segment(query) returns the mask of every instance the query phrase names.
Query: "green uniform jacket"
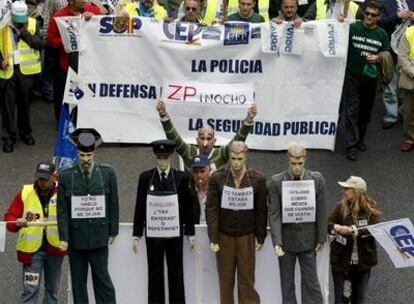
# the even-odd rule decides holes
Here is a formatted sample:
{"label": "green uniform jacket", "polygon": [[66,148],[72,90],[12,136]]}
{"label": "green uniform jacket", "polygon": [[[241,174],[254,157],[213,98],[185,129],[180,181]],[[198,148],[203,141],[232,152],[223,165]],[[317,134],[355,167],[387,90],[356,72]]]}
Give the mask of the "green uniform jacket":
{"label": "green uniform jacket", "polygon": [[[162,125],[167,138],[174,141],[176,145],[176,151],[183,159],[186,172],[191,172],[191,168],[192,158],[199,154],[199,150],[197,146],[195,146],[185,143],[174,127],[170,119],[164,121],[161,120]],[[217,148],[213,149],[209,156],[210,165],[213,171],[221,169],[226,165],[229,159],[229,142],[227,145]],[[247,125],[244,121],[242,125],[234,136],[233,141],[245,141],[251,129],[251,125]]]}
{"label": "green uniform jacket", "polygon": [[[109,235],[114,237],[118,234],[119,226],[119,207],[117,181],[114,169],[109,164],[99,163],[95,163],[88,185],[78,164],[62,171],[59,177],[57,204],[57,214],[59,233],[59,237],[61,241],[68,241],[70,249],[92,249],[101,248],[107,246]],[[71,218],[71,195],[82,196],[89,195],[105,195],[106,216],[104,218],[74,219]]]}

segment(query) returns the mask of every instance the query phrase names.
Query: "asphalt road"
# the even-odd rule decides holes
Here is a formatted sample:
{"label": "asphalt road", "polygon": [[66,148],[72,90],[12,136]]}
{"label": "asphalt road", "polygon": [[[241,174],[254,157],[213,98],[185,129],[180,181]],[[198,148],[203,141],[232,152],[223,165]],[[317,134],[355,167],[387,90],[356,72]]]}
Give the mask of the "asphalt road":
{"label": "asphalt road", "polygon": [[[373,119],[367,134],[367,152],[361,153],[358,162],[351,162],[346,159],[343,152],[343,136],[340,128],[337,140],[337,148],[335,152],[315,150],[309,152],[307,167],[312,170],[322,171],[327,181],[327,199],[332,209],[340,198],[340,189],[335,181],[344,180],[351,175],[362,176],[368,183],[368,192],[378,201],[386,220],[409,217],[414,221],[414,153],[400,153],[399,148],[402,124],[400,123],[391,130],[381,130],[381,103],[376,103]],[[38,101],[32,105],[32,119],[33,133],[37,145],[29,147],[20,142],[16,145],[14,154],[0,153],[0,214],[3,216],[14,196],[20,191],[23,184],[32,183],[35,167],[38,161],[52,158],[55,133],[52,105]],[[117,172],[120,192],[120,222],[132,222],[138,176],[141,172],[155,166],[150,148],[146,146],[122,147],[111,145],[99,149],[97,157],[101,160],[111,163]],[[379,265],[372,270],[367,303],[405,304],[414,303],[414,268],[395,269],[383,250],[379,248]],[[7,233],[6,252],[0,254],[0,303],[8,304],[17,303],[21,290],[21,266],[16,260],[15,247],[15,234]],[[268,152],[252,151],[249,156],[248,165],[264,172],[268,177],[285,169],[287,165],[284,152]],[[67,262],[66,260],[61,286],[66,286]],[[66,303],[65,290],[61,288],[60,297],[62,303]]]}

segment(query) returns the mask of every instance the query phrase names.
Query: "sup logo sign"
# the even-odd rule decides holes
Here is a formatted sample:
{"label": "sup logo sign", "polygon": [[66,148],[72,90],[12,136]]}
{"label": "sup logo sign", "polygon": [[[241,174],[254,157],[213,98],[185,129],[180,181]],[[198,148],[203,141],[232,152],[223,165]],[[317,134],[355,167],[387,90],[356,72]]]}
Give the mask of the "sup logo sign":
{"label": "sup logo sign", "polygon": [[111,36],[124,35],[132,35],[136,33],[142,26],[142,21],[138,18],[135,17],[131,18],[123,16],[114,17],[109,16],[101,18],[100,22],[100,26],[99,33]]}
{"label": "sup logo sign", "polygon": [[249,23],[227,23],[223,26],[225,27],[224,44],[225,45],[231,45],[248,44],[249,42]]}

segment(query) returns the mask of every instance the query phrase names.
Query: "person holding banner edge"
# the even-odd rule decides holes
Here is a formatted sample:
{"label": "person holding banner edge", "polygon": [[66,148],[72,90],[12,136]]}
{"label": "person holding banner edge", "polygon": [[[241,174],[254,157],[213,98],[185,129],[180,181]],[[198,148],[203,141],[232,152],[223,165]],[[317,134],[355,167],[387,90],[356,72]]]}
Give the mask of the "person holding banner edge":
{"label": "person holding banner edge", "polygon": [[[160,100],[157,103],[156,108],[159,114],[162,126],[168,139],[175,141],[177,153],[181,156],[184,162],[185,172],[191,172],[191,161],[193,157],[199,154],[207,155],[210,162],[210,167],[212,172],[219,169],[223,168],[229,160],[229,144],[216,149],[214,147],[216,141],[215,132],[210,126],[204,126],[198,130],[196,140],[198,148],[186,143],[185,143],[173,125],[170,116],[169,116],[164,102]],[[245,141],[250,131],[254,119],[257,114],[257,110],[256,103],[252,103],[254,104],[249,108],[245,119],[242,126],[233,138],[234,141]]]}
{"label": "person holding banner edge", "polygon": [[60,282],[61,268],[63,257],[67,253],[59,249],[60,242],[58,235],[58,229],[56,225],[56,213],[57,183],[54,179],[55,166],[49,161],[43,161],[38,164],[36,168],[34,184],[24,185],[22,191],[17,194],[4,217],[7,224],[7,229],[11,232],[18,232],[18,236],[16,246],[18,261],[23,264],[22,275],[23,291],[21,295],[20,303],[36,303],[39,296],[41,284],[41,280],[44,279],[45,285],[44,303],[58,303],[58,295]]}
{"label": "person holding banner edge", "polygon": [[102,142],[100,134],[94,129],[87,129],[79,128],[72,133],[71,142],[76,146],[78,151],[79,163],[61,171],[59,178],[59,184],[57,202],[58,206],[57,215],[61,248],[69,251],[70,270],[74,303],[88,303],[87,277],[89,265],[91,269],[96,304],[116,304],[115,290],[108,269],[108,245],[112,244],[119,231],[119,213],[118,190],[116,175],[111,165],[95,161],[95,150]]}
{"label": "person holding banner edge", "polygon": [[255,288],[255,252],[262,249],[267,234],[266,230],[267,222],[267,196],[266,179],[262,173],[253,169],[247,169],[246,164],[248,149],[247,145],[241,141],[233,141],[229,145],[230,168],[219,170],[210,175],[206,208],[206,217],[211,251],[216,253],[221,303],[234,303],[234,293],[235,275],[237,270],[237,285],[239,303],[244,304],[260,303],[260,297]]}
{"label": "person holding banner edge", "polygon": [[269,221],[272,240],[275,252],[279,259],[279,265],[283,303],[296,303],[294,275],[296,260],[300,260],[302,303],[306,304],[323,303],[322,293],[317,275],[316,260],[316,253],[322,250],[327,238],[327,216],[325,194],[325,180],[321,172],[306,170],[305,166],[307,153],[305,147],[301,145],[295,144],[289,147],[287,152],[288,164],[288,170],[282,172],[272,176],[268,183],[269,197]]}
{"label": "person holding banner edge", "polygon": [[365,303],[367,289],[371,268],[377,264],[377,259],[376,242],[367,229],[362,228],[379,222],[381,215],[378,205],[366,192],[367,188],[366,182],[360,177],[352,176],[346,181],[337,183],[342,187],[342,198],[340,202],[330,214],[328,228],[329,232],[334,238],[331,244],[330,260],[334,284],[335,300],[335,304],[350,303]]}
{"label": "person holding banner edge", "polygon": [[165,303],[164,276],[164,255],[166,256],[168,271],[168,281],[169,303],[185,303],[183,264],[183,235],[188,235],[191,251],[194,247],[194,208],[195,204],[192,200],[188,174],[171,168],[171,156],[174,151],[175,143],[170,140],[159,140],[152,142],[153,151],[157,159],[157,167],[142,173],[139,178],[133,228],[133,252],[137,255],[139,239],[144,235],[144,227],[147,253],[148,273],[148,303]]}

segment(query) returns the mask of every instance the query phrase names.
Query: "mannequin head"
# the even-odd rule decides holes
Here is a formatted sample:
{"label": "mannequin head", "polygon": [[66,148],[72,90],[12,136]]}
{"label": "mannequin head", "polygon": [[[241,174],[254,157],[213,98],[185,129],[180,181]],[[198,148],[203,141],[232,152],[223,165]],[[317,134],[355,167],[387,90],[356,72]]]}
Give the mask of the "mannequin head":
{"label": "mannequin head", "polygon": [[97,130],[90,128],[77,128],[71,135],[71,142],[76,146],[79,160],[79,165],[82,170],[89,170],[93,167],[95,160],[95,149],[103,142],[101,136]]}
{"label": "mannequin head", "polygon": [[166,171],[171,165],[171,155],[157,155],[157,164],[158,168],[162,171]]}
{"label": "mannequin head", "polygon": [[78,150],[78,154],[79,162],[80,167],[84,170],[88,170],[93,167],[93,166],[95,159],[95,151],[87,152],[85,152]]}
{"label": "mannequin head", "polygon": [[244,172],[246,168],[246,163],[248,151],[248,147],[247,146],[244,142],[238,141],[233,141],[230,145],[229,155],[231,171],[235,174],[240,174]]}
{"label": "mannequin head", "polygon": [[290,146],[287,151],[288,161],[288,169],[290,173],[291,173],[293,177],[301,177],[303,173],[305,168],[306,158],[306,151],[305,147],[301,145],[296,144]]}

